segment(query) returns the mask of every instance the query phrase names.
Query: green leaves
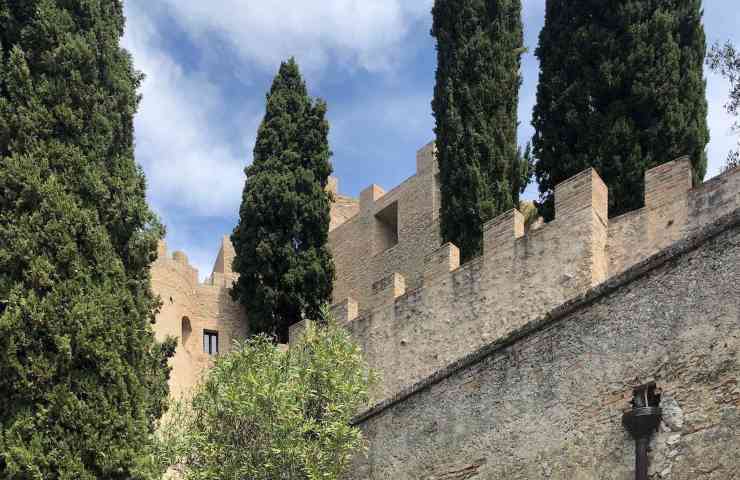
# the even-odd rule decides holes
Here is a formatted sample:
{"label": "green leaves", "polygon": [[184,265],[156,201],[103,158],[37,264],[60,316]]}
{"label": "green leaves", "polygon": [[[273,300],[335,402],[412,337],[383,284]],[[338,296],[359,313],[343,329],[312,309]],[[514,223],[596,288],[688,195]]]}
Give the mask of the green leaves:
{"label": "green leaves", "polygon": [[644,171],[683,155],[690,155],[696,180],[702,180],[706,170],[705,147],[709,140],[704,80],[702,74],[705,40],[701,17],[701,1],[683,0],[671,2],[632,0],[605,4],[586,1],[548,0],[545,23],[536,52],[541,68],[533,120],[534,127],[533,152],[536,159],[535,173],[540,189],[539,211],[548,221],[554,217],[553,191],[557,184],[589,167],[594,167],[610,189],[609,209],[612,216],[642,207],[644,194]]}
{"label": "green leaves", "polygon": [[[727,79],[730,83],[730,90],[729,99],[725,106],[726,111],[731,115],[737,117],[740,112],[740,52],[737,51],[732,43],[728,41],[723,46],[718,43],[713,45],[707,57],[707,64],[713,72],[718,73]],[[738,140],[738,149],[729,152],[726,164],[723,170],[729,170],[740,166],[740,140]],[[740,120],[736,120],[733,125],[733,129],[736,133],[740,133]]]}
{"label": "green leaves", "polygon": [[3,478],[86,479],[138,479],[159,477],[150,455],[153,428],[165,407],[169,369],[166,359],[175,351],[172,342],[156,344],[150,323],[158,304],[150,290],[149,268],[163,230],[146,202],[144,178],[133,157],[133,115],[137,107],[140,77],[132,68],[130,56],[118,46],[124,23],[120,1],[89,0],[0,2],[0,158],[0,405],[0,468]]}
{"label": "green leaves", "polygon": [[441,201],[441,230],[444,241],[449,241],[460,247],[464,261],[478,255],[482,249],[483,223],[518,205],[518,199],[530,176],[517,147],[517,111],[519,88],[521,83],[520,68],[523,43],[520,0],[437,0],[432,11],[434,18],[432,34],[437,40],[437,60],[436,84],[432,107],[436,121],[437,153],[440,170]]}
{"label": "green leaves", "polygon": [[309,98],[296,62],[292,59],[282,64],[267,97],[265,116],[259,130],[252,163],[245,171],[247,175],[240,212],[240,220],[231,237],[236,253],[233,270],[241,275],[232,288],[232,297],[246,307],[251,332],[275,335],[281,342],[287,343],[288,327],[305,317],[317,318],[322,304],[330,301],[334,277],[334,266],[327,245],[330,216],[330,196],[325,190],[331,170],[325,102]]}
{"label": "green leaves", "polygon": [[330,321],[327,326],[315,327],[309,324],[303,337],[287,351],[283,351],[266,336],[256,336],[237,346],[228,354],[217,359],[214,367],[195,391],[191,399],[177,402],[160,431],[160,461],[179,470],[187,480],[222,478],[249,478],[254,480],[337,479],[347,466],[352,455],[358,453],[363,446],[360,430],[349,425],[350,419],[368,400],[368,387],[376,379],[364,363],[359,347],[351,341],[348,332]]}

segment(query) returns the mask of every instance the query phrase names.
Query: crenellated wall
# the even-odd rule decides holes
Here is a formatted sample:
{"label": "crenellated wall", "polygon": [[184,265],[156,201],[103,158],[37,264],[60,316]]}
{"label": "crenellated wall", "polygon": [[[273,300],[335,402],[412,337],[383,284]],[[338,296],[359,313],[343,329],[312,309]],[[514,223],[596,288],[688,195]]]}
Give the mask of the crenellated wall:
{"label": "crenellated wall", "polygon": [[[558,185],[555,190],[556,219],[525,233],[523,216],[516,210],[509,211],[484,225],[484,254],[460,267],[460,251],[450,243],[435,249],[433,238],[438,238],[438,223],[418,222],[415,215],[430,217],[435,193],[433,157],[429,157],[426,168],[387,195],[374,186],[364,191],[360,214],[338,230],[342,241],[332,238],[339,276],[335,290],[335,316],[345,323],[364,350],[370,365],[381,373],[383,380],[375,399],[387,398],[482,346],[504,336],[542,314],[610,278],[740,206],[740,171],[729,172],[692,189],[690,163],[682,158],[646,172],[646,207],[610,220],[607,215],[608,189],[592,168]],[[362,253],[372,251],[374,221],[379,212],[395,201],[399,201],[399,243],[386,253],[366,256]],[[405,234],[400,225],[422,225]]]}
{"label": "crenellated wall", "polygon": [[[646,172],[646,207],[609,220],[607,215],[608,189],[595,171],[588,169],[555,187],[555,220],[525,231],[523,217],[516,209],[505,213],[484,225],[484,253],[461,267],[459,250],[452,244],[441,245],[439,230],[439,186],[434,144],[430,143],[417,152],[417,173],[387,193],[376,184],[366,188],[357,200],[339,194],[337,179],[332,179],[327,187],[335,196],[329,240],[337,271],[334,293],[334,314],[350,331],[364,350],[370,365],[379,371],[384,380],[374,397],[384,399],[441,369],[465,355],[512,332],[529,321],[627,269],[740,206],[740,170],[734,170],[692,189],[689,160],[679,159]],[[193,331],[174,357],[173,390],[180,392],[189,389],[209,362],[201,347],[203,330],[219,331],[221,351],[227,351],[233,339],[246,336],[245,313],[230,300],[228,290],[235,277],[230,267],[235,251],[225,236],[210,279],[202,285],[182,252],[167,258],[164,248],[153,268],[153,287],[165,303],[156,325],[158,335],[183,337],[182,318],[188,317]]]}
{"label": "crenellated wall", "polygon": [[652,383],[659,394],[662,419],[648,450],[650,480],[737,480],[740,464],[740,294],[740,208],[689,236],[570,301],[530,321],[517,330],[451,363],[412,387],[358,415],[353,422],[361,427],[370,447],[366,454],[357,454],[346,480],[456,480],[475,479],[626,480],[635,478],[635,442],[622,423],[623,413],[630,409],[635,388]]}
{"label": "crenellated wall", "polygon": [[247,333],[244,311],[229,297],[229,288],[234,278],[230,267],[235,253],[228,237],[224,237],[212,274],[205,282],[200,283],[197,270],[189,264],[187,256],[182,252],[175,252],[169,257],[165,242],[160,242],[158,259],[152,266],[152,286],[154,293],[160,296],[163,305],[155,322],[155,334],[160,341],[170,336],[178,338],[176,353],[170,363],[173,368],[170,381],[171,393],[175,398],[187,393],[200,378],[202,371],[210,366],[212,358],[203,350],[203,336],[205,330],[217,332],[219,337],[219,352],[224,353],[230,350],[233,340],[245,338]]}
{"label": "crenellated wall", "polygon": [[428,144],[417,153],[417,173],[389,192],[376,185],[372,185],[361,192],[357,214],[332,230],[328,236],[337,272],[337,277],[334,288],[334,299],[336,303],[350,297],[356,300],[362,310],[371,307],[373,283],[395,272],[403,274],[409,288],[420,286],[425,256],[440,246],[438,216],[439,202],[435,179],[437,171],[433,144]]}

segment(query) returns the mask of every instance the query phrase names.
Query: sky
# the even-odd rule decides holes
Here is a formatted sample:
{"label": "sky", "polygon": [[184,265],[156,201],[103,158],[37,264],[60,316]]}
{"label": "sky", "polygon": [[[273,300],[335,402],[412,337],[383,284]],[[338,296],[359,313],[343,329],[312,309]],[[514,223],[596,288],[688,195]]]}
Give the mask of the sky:
{"label": "sky", "polygon": [[[434,138],[431,109],[436,63],[435,41],[430,37],[432,0],[124,0],[127,27],[122,45],[133,54],[135,67],[147,75],[140,92],[143,96],[135,122],[136,156],[148,179],[148,200],[166,226],[169,251],[184,250],[202,278],[211,273],[222,237],[231,233],[237,221],[244,180],[243,169],[250,163],[257,129],[264,113],[265,96],[282,60],[295,56],[312,96],[327,100],[334,173],[339,179],[341,193],[354,196],[373,182],[388,190],[415,173],[415,152]],[[527,52],[523,58],[519,113],[519,142],[523,145],[532,137],[531,112],[535,101],[538,67],[534,52],[544,20],[545,0],[522,0]],[[710,137],[708,178],[717,174],[736,138],[730,130],[732,120],[723,109],[728,97],[729,83],[707,71]],[[740,46],[740,12],[734,0],[704,0],[707,43],[730,40]],[[536,185],[530,185],[524,197],[536,199]]]}

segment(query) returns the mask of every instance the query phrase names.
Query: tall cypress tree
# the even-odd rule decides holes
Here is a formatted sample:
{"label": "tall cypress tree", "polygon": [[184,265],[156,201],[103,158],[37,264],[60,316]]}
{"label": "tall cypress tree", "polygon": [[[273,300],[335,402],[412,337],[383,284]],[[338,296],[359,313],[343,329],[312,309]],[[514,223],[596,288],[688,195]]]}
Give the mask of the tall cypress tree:
{"label": "tall cypress tree", "polygon": [[334,275],[334,265],[327,245],[330,216],[331,196],[325,189],[332,171],[328,141],[329,125],[325,118],[327,105],[322,101],[310,99],[296,63],[292,58],[282,64],[267,96],[266,113],[258,132],[252,164],[245,169],[246,180],[240,212],[240,220],[231,237],[236,253],[233,268],[240,275],[232,290],[232,298],[244,305],[252,332],[274,334],[280,342],[288,341],[288,327],[305,317],[319,319],[321,306],[331,300]]}
{"label": "tall cypress tree", "polygon": [[521,83],[520,67],[523,50],[523,35],[520,0],[436,0],[433,10],[432,35],[437,39],[437,59],[436,84],[432,106],[435,119],[441,193],[441,231],[443,239],[460,247],[464,261],[480,253],[482,246],[482,228],[484,223],[499,214],[518,205],[518,199],[527,182],[528,171],[517,150],[517,111],[519,90]]}
{"label": "tall cypress tree", "polygon": [[548,220],[553,217],[553,190],[556,184],[592,165],[610,188],[609,215],[615,215],[643,206],[644,171],[682,155],[690,155],[695,181],[703,179],[706,169],[705,147],[709,139],[706,117],[707,111],[702,65],[706,48],[700,0],[626,0],[618,2],[596,2],[592,0],[547,0],[545,23],[536,53],[542,65],[533,122],[536,131],[533,141],[537,177],[541,195],[539,209]]}
{"label": "tall cypress tree", "polygon": [[158,303],[151,293],[149,266],[156,255],[156,242],[163,232],[145,200],[145,179],[133,156],[133,116],[137,108],[141,76],[133,70],[130,55],[118,46],[124,27],[122,4],[117,0],[0,0],[0,406],[0,474],[1,478],[88,479],[129,479],[150,478],[148,447],[157,417],[161,416],[168,391],[166,360],[174,348],[172,342],[156,345],[151,325]]}

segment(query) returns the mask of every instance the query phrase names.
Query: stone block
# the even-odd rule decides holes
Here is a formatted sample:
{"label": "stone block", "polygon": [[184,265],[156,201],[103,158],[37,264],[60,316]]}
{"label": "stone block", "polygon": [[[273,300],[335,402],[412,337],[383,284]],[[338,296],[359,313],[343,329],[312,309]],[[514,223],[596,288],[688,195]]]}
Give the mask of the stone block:
{"label": "stone block", "polygon": [[377,200],[379,200],[386,192],[379,186],[375,184],[372,184],[361,192],[360,197],[360,210],[365,211],[373,209]]}
{"label": "stone block", "polygon": [[686,198],[692,187],[692,169],[689,157],[681,157],[680,159],[665,163],[649,170],[645,174],[645,204],[648,209],[654,209],[671,204]]}
{"label": "stone block", "polygon": [[406,293],[406,284],[404,276],[398,273],[394,273],[374,283],[372,287],[375,305],[382,305],[388,303],[392,303],[397,298]]}
{"label": "stone block", "polygon": [[417,175],[432,173],[436,170],[436,146],[434,140],[417,151],[416,159],[417,171]]}
{"label": "stone block", "polygon": [[339,180],[338,178],[334,176],[330,176],[327,183],[326,190],[328,192],[336,196],[339,192]]}
{"label": "stone block", "polygon": [[289,327],[289,344],[293,344],[299,340],[304,335],[307,328],[312,322],[309,320],[303,320]]}
{"label": "stone block", "polygon": [[425,263],[424,278],[425,282],[455,270],[460,267],[460,249],[451,243],[446,243],[437,250],[430,254],[425,259]]}
{"label": "stone block", "polygon": [[339,324],[345,324],[355,319],[359,313],[359,307],[357,301],[352,298],[347,298],[342,301],[332,306],[331,311],[334,318]]}
{"label": "stone block", "polygon": [[484,226],[484,251],[485,255],[491,255],[499,253],[502,250],[510,251],[515,240],[524,236],[524,216],[516,209],[512,209],[487,222]]}
{"label": "stone block", "polygon": [[598,174],[592,167],[555,186],[555,217],[559,222],[580,221],[576,216],[587,209],[592,209],[606,226],[608,221],[608,189]]}

